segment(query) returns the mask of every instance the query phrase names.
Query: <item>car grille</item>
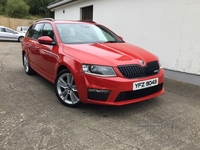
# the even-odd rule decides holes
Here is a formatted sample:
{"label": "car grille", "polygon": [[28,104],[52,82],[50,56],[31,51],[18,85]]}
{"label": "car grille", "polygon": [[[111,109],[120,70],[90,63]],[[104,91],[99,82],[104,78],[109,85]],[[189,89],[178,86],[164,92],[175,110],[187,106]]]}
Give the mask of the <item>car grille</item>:
{"label": "car grille", "polygon": [[143,97],[153,94],[162,90],[163,86],[163,83],[160,84],[156,86],[151,87],[144,89],[134,91],[130,91],[122,92],[118,95],[115,101],[116,102],[128,100],[130,100]]}
{"label": "car grille", "polygon": [[135,65],[119,66],[118,67],[118,68],[124,77],[131,78],[135,78],[148,76],[157,74],[159,71],[159,67],[160,69],[158,61],[154,61],[152,62],[148,62],[146,66],[143,67],[135,64]]}

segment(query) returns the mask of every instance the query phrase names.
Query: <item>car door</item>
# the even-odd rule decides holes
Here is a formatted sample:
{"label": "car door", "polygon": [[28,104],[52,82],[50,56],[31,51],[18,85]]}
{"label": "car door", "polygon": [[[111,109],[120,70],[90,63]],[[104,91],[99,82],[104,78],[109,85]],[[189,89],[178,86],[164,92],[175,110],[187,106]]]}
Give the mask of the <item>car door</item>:
{"label": "car door", "polygon": [[5,30],[4,31],[3,27],[0,27],[0,40],[6,40],[4,39],[5,37],[5,32],[4,34]]}
{"label": "car door", "polygon": [[15,31],[9,28],[4,28],[5,32],[5,38],[6,40],[10,40],[17,41],[19,36],[19,34]]}
{"label": "car door", "polygon": [[40,44],[38,42],[38,38],[41,36],[42,28],[44,24],[45,23],[40,23],[36,24],[36,25],[32,27],[27,36],[28,38],[29,36],[29,40],[26,42],[25,43],[28,50],[29,62],[30,60],[31,65],[33,68],[35,70],[40,73],[41,71],[41,67],[39,66],[43,63],[42,61],[42,57],[40,51]]}
{"label": "car door", "polygon": [[[40,46],[39,50],[42,57],[42,60],[40,61],[44,62],[40,64],[40,66],[42,70],[44,75],[50,80],[54,80],[56,64],[57,64],[59,59],[58,50],[58,46],[56,45],[54,45],[40,44]],[[56,44],[56,40],[55,35],[53,29],[53,28],[50,23],[45,23],[45,24],[42,31],[42,36],[49,36]]]}
{"label": "car door", "polygon": [[4,27],[0,27],[0,39],[3,40],[14,40],[14,37],[12,37],[13,33],[13,31],[8,29]]}

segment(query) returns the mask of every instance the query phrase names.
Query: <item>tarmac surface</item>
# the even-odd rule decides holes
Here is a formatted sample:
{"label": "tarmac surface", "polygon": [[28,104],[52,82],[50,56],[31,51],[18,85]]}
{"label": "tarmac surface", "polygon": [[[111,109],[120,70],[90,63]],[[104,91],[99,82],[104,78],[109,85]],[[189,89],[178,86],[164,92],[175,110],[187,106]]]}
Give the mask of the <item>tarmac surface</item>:
{"label": "tarmac surface", "polygon": [[29,76],[25,74],[22,64],[21,49],[21,43],[15,42],[0,42],[0,150],[200,150],[200,87],[184,83],[166,79],[164,84],[165,90],[164,94],[150,100],[124,106],[116,107],[111,106],[85,105],[76,109],[63,106],[57,99],[54,90],[53,85],[38,75]]}

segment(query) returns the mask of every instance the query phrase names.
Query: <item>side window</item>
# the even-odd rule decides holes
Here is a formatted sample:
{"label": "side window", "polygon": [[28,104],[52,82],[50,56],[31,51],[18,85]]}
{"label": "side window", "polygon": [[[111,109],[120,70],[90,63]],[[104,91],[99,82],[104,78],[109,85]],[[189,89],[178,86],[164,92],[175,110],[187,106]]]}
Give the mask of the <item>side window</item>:
{"label": "side window", "polygon": [[0,32],[4,32],[3,28],[0,27]]}
{"label": "side window", "polygon": [[34,33],[33,30],[34,32],[33,28],[33,25],[31,25],[27,31],[26,36],[28,37],[32,37],[33,33]]}
{"label": "side window", "polygon": [[49,36],[53,41],[55,37],[54,38],[54,34],[53,29],[51,25],[52,24],[46,23],[45,24],[42,31],[42,36]]}
{"label": "side window", "polygon": [[32,24],[28,29],[26,33],[27,38],[28,37],[32,37],[33,33],[33,28],[32,30],[33,26]]}
{"label": "side window", "polygon": [[6,28],[5,27],[6,32],[10,33],[14,33],[14,31],[10,29]]}
{"label": "side window", "polygon": [[28,37],[35,39],[38,39],[41,35],[42,28],[44,24],[45,23],[39,23],[37,24],[33,27],[28,35]]}

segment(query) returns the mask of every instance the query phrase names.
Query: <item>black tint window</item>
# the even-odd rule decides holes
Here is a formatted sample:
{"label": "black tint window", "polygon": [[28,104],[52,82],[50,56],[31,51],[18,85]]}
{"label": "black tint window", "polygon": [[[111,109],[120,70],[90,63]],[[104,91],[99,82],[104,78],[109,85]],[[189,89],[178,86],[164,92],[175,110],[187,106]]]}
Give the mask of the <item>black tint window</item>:
{"label": "black tint window", "polygon": [[42,23],[38,23],[40,24],[37,24],[32,28],[31,35],[30,37],[34,39],[38,39],[41,35],[42,28],[44,24]]}
{"label": "black tint window", "polygon": [[26,34],[27,37],[32,37],[32,36],[34,32],[32,31],[35,31],[31,28],[33,28],[33,25],[31,25],[28,30]]}
{"label": "black tint window", "polygon": [[93,6],[87,6],[89,7],[85,7],[81,8],[82,14],[82,20],[93,20]]}
{"label": "black tint window", "polygon": [[42,32],[42,36],[48,36],[53,39],[51,40],[54,40],[54,34],[52,26],[48,23],[46,23],[43,28]]}

